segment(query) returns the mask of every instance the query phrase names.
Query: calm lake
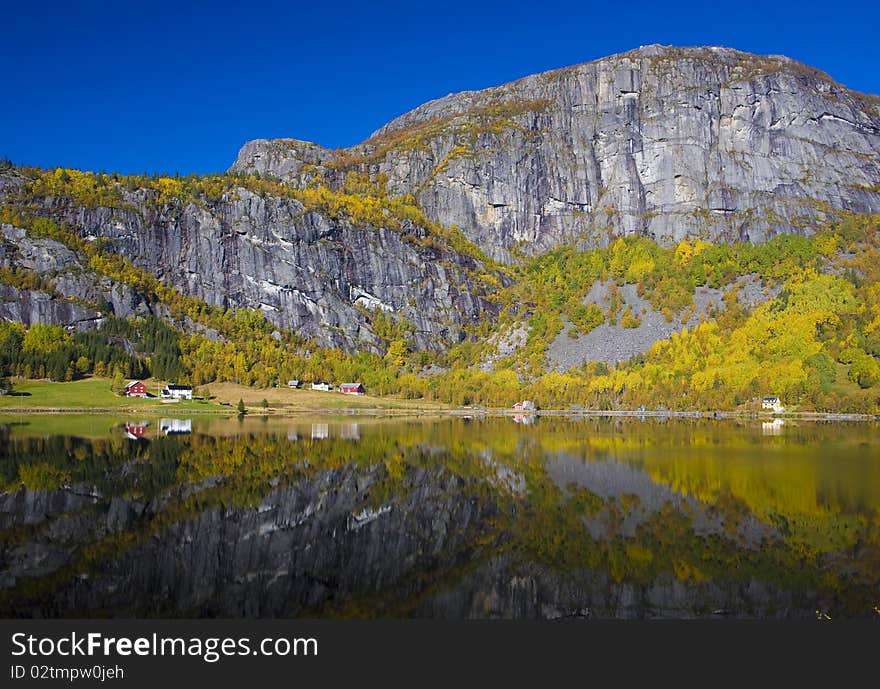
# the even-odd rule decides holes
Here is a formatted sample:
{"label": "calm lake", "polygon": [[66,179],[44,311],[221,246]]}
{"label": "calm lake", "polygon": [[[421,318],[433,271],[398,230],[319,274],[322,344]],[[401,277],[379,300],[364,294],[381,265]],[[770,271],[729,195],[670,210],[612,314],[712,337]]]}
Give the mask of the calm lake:
{"label": "calm lake", "polygon": [[877,424],[739,421],[699,419],[517,418],[269,418],[26,416],[0,419],[0,617],[152,617],[687,618],[875,618],[880,614],[880,453]]}

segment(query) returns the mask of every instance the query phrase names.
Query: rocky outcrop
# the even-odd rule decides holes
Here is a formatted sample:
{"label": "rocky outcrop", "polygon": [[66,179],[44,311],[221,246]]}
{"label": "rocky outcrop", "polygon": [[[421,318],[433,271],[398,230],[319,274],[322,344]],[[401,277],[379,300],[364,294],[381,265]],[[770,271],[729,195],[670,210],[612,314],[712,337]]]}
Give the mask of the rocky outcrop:
{"label": "rocky outcrop", "polygon": [[60,300],[44,292],[33,290],[19,290],[12,286],[0,283],[0,319],[24,323],[25,327],[37,323],[44,323],[58,325],[77,330],[85,330],[98,326],[102,321],[101,313],[95,310],[67,300]]}
{"label": "rocky outcrop", "polygon": [[[680,333],[683,329],[710,317],[713,310],[724,308],[722,290],[702,286],[695,289],[693,310],[688,309],[669,320],[638,294],[635,284],[620,286],[619,293],[624,308],[629,308],[638,323],[624,328],[615,316],[614,322],[604,322],[587,333],[572,332],[572,324],[563,316],[563,328],[548,346],[548,360],[556,370],[564,371],[587,362],[596,361],[614,366],[634,356],[647,352],[656,341],[670,338],[675,333]],[[607,313],[610,300],[609,283],[596,281],[584,301],[585,304],[595,304]]]}
{"label": "rocky outcrop", "polygon": [[295,179],[304,184],[311,180],[315,172],[322,169],[336,159],[335,153],[316,144],[288,138],[286,139],[262,139],[250,141],[242,147],[232,168],[234,170],[263,175],[270,175],[285,179]]}
{"label": "rocky outcrop", "polygon": [[[23,270],[35,274],[51,287],[52,293],[37,289],[20,289],[12,285],[0,283],[0,318],[21,322],[28,326],[35,323],[48,323],[80,330],[92,328],[101,324],[109,312],[123,318],[148,312],[151,308],[144,298],[131,288],[97,275],[91,271],[87,260],[59,242],[50,239],[30,237],[25,231],[8,224],[0,224],[0,268]],[[89,306],[101,304],[105,311]]]}
{"label": "rocky outcrop", "polygon": [[760,242],[779,232],[803,232],[836,210],[880,213],[880,99],[853,93],[816,70],[782,56],[758,56],[724,48],[677,48],[650,46],[601,60],[532,76],[485,91],[457,93],[428,103],[392,121],[359,146],[336,153],[294,140],[252,141],[243,148],[232,170],[265,172],[297,184],[305,184],[317,173],[332,181],[351,168],[387,175],[389,188],[398,194],[413,193],[431,220],[446,225],[455,224],[494,257],[510,261],[512,248],[538,253],[559,244],[602,245],[615,236],[638,232],[667,244],[689,237]]}

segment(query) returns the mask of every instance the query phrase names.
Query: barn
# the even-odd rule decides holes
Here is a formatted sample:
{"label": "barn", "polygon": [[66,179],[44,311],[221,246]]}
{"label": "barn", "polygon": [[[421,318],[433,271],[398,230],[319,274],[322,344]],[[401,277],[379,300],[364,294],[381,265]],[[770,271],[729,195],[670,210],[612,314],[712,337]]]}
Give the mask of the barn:
{"label": "barn", "polygon": [[344,394],[357,395],[361,395],[365,394],[364,386],[360,383],[343,383],[339,385],[339,392]]}
{"label": "barn", "polygon": [[130,381],[125,387],[124,394],[128,397],[134,397],[147,398],[147,392],[146,387],[142,381]]}

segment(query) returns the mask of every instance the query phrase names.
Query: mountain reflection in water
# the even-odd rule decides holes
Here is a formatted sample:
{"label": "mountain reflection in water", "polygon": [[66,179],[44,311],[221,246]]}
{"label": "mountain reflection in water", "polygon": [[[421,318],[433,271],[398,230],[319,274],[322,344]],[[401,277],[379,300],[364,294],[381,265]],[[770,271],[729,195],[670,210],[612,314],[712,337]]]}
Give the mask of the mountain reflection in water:
{"label": "mountain reflection in water", "polygon": [[205,419],[160,421],[158,434],[140,419],[34,418],[0,427],[0,616],[53,616],[553,618],[562,617],[874,617],[880,600],[880,456],[874,444],[877,425],[787,423],[767,430],[759,421],[576,419],[533,418],[534,424],[512,423],[510,418],[379,420]]}

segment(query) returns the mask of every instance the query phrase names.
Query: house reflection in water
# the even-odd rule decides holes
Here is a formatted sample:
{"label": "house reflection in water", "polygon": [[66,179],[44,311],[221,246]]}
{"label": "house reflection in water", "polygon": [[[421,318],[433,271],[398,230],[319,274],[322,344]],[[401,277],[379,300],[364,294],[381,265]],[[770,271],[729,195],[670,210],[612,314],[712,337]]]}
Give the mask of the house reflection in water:
{"label": "house reflection in water", "polygon": [[345,424],[340,425],[339,436],[340,438],[350,440],[360,440],[359,424],[355,423]]}
{"label": "house reflection in water", "polygon": [[763,435],[781,435],[785,423],[784,419],[776,418],[771,421],[762,422],[762,431]]}
{"label": "house reflection in water", "polygon": [[324,423],[319,423],[311,425],[311,439],[325,439],[329,437],[329,428],[328,424]]}
{"label": "house reflection in water", "polygon": [[165,435],[182,434],[187,434],[192,432],[191,424],[192,424],[191,418],[183,420],[179,419],[170,419],[164,418],[160,420],[160,429]]}
{"label": "house reflection in water", "polygon": [[147,421],[142,421],[140,422],[132,422],[126,423],[124,428],[125,430],[126,437],[133,440],[137,440],[144,437],[148,423]]}
{"label": "house reflection in water", "polygon": [[529,414],[525,415],[517,414],[512,417],[515,423],[520,423],[526,425],[530,425],[534,423],[536,416]]}

